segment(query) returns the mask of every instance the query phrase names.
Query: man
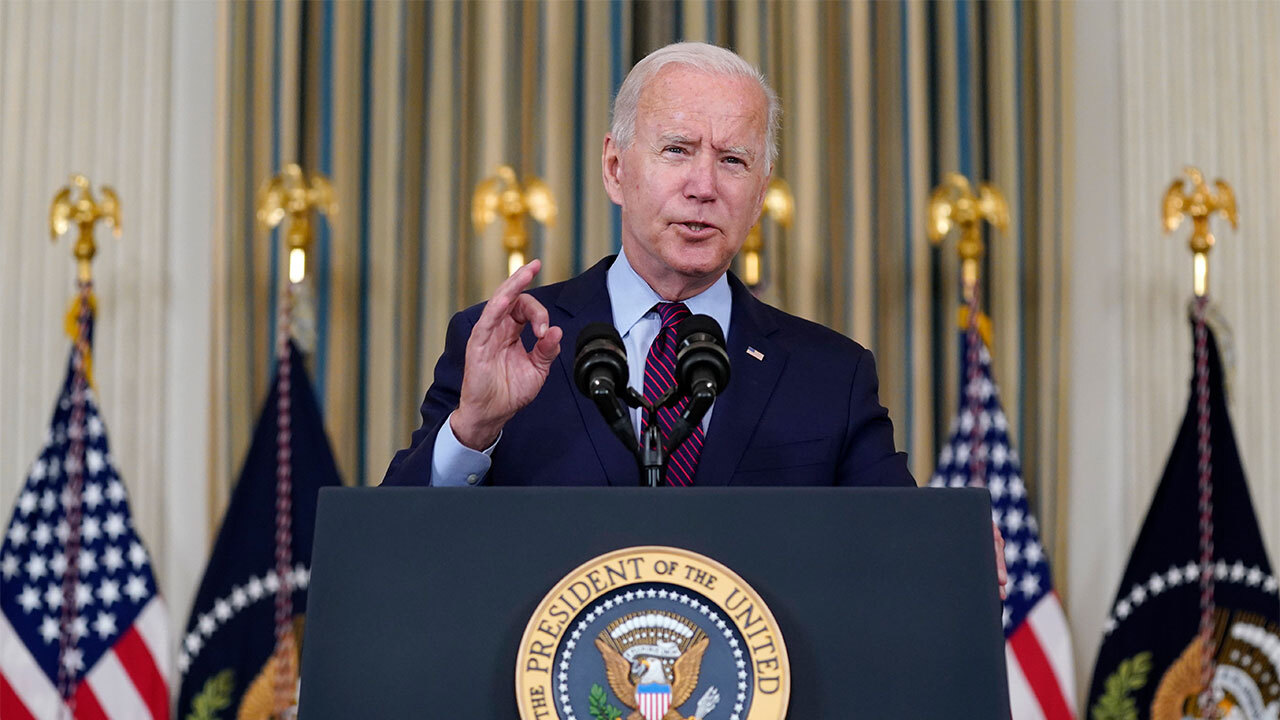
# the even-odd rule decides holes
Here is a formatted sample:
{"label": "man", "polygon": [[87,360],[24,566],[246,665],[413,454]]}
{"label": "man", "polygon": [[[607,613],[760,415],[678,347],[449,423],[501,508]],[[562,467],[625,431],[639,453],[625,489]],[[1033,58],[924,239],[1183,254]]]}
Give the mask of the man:
{"label": "man", "polygon": [[[760,214],[776,153],[779,101],[757,70],[729,50],[700,43],[678,43],[653,52],[634,67],[618,90],[611,131],[605,138],[601,163],[605,189],[622,214],[622,254],[602,260],[579,277],[524,293],[541,266],[536,259],[506,279],[488,302],[455,314],[422,409],[423,424],[389,466],[383,485],[638,485],[640,475],[635,458],[611,432],[593,404],[574,388],[572,358],[561,356],[561,343],[592,322],[612,322],[624,340],[632,385],[652,400],[673,382],[668,371],[675,324],[688,313],[711,315],[725,332],[732,378],[698,429],[673,452],[666,480],[674,485],[914,485],[903,453],[894,451],[891,420],[880,402],[873,357],[867,349],[826,328],[782,312],[755,299],[727,269]],[[1001,596],[1007,581],[1001,536],[992,523]]]}
{"label": "man", "polygon": [[[606,259],[575,279],[523,293],[541,267],[537,259],[507,278],[488,303],[460,312],[450,323],[444,353],[422,407],[423,423],[408,448],[394,457],[383,484],[457,485],[476,484],[637,485],[638,464],[572,382],[572,358],[560,348],[590,322],[613,322],[625,341],[633,388],[642,388],[651,350],[685,311],[712,315],[725,331],[733,378],[700,427],[673,455],[667,475],[671,485],[914,485],[903,453],[894,452],[891,421],[876,397],[878,383],[871,353],[838,333],[759,303],[727,270],[760,213],[776,153],[778,98],[752,66],[727,49],[684,42],[654,52],[632,68],[615,101],[613,125],[603,144],[602,167],[606,192],[622,211],[622,255]],[[644,387],[650,398],[665,388]]]}

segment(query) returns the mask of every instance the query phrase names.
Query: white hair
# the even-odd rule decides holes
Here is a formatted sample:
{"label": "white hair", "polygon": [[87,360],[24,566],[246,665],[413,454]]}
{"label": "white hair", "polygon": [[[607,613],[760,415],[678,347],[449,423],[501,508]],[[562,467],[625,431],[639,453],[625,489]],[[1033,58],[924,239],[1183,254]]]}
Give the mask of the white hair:
{"label": "white hair", "polygon": [[737,54],[725,48],[700,42],[683,42],[671,44],[654,51],[638,62],[630,71],[619,88],[613,106],[611,134],[620,149],[627,149],[634,142],[639,98],[642,91],[665,65],[676,64],[716,76],[745,77],[756,81],[766,99],[768,118],[765,139],[767,170],[772,168],[777,155],[777,137],[781,111],[780,100],[760,71]]}

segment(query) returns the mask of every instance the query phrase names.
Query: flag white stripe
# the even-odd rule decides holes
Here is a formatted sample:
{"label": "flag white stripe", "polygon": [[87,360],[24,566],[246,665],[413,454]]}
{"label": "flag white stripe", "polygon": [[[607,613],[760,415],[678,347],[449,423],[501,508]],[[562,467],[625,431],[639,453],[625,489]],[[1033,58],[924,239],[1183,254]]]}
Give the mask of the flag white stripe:
{"label": "flag white stripe", "polygon": [[140,635],[161,675],[168,686],[172,686],[173,669],[171,665],[171,660],[167,609],[162,599],[157,595],[150,600],[136,619],[134,626]]}
{"label": "flag white stripe", "polygon": [[1062,694],[1074,715],[1076,711],[1076,693],[1067,620],[1056,593],[1047,595],[1039,601],[1027,616],[1026,621],[1048,659]]}
{"label": "flag white stripe", "polygon": [[151,713],[120,661],[114,650],[108,650],[98,661],[88,675],[86,680],[106,715],[111,718],[151,718]]}
{"label": "flag white stripe", "polygon": [[1045,717],[1032,689],[1023,673],[1011,646],[1007,642],[1005,646],[1012,720],[1044,720]]}
{"label": "flag white stripe", "polygon": [[62,704],[60,696],[56,688],[35,660],[4,614],[0,612],[0,672],[29,711],[37,718],[55,718]]}

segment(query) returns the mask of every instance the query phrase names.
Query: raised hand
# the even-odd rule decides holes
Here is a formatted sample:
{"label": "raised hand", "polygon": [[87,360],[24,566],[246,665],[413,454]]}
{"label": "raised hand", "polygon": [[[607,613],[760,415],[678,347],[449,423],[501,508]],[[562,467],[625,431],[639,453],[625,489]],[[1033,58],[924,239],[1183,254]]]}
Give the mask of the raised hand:
{"label": "raised hand", "polygon": [[[559,327],[550,326],[547,309],[530,295],[523,293],[542,266],[536,258],[515,272],[498,287],[471,332],[466,349],[464,372],[458,408],[449,419],[457,441],[470,448],[480,451],[493,443],[508,420],[535,397],[543,385],[552,363],[558,355],[563,332]],[[526,352],[520,338],[525,325],[530,325],[537,341],[532,349]]]}

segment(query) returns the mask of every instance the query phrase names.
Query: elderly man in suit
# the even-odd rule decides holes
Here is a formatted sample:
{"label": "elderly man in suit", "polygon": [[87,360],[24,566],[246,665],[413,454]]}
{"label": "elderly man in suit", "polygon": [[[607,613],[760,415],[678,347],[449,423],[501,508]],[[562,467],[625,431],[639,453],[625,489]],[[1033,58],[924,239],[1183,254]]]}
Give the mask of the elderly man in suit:
{"label": "elderly man in suit", "polygon": [[666,478],[670,485],[914,485],[903,454],[894,450],[891,419],[877,397],[878,380],[871,352],[837,333],[759,302],[727,269],[759,216],[775,158],[779,108],[777,96],[754,67],[729,50],[699,43],[678,43],[656,51],[633,67],[615,99],[612,129],[604,139],[602,169],[606,193],[621,208],[622,250],[573,279],[525,292],[541,265],[536,259],[506,279],[489,301],[456,314],[449,326],[445,349],[421,409],[423,423],[408,448],[394,456],[384,485],[637,485],[637,460],[612,433],[593,405],[575,389],[571,356],[560,347],[590,322],[612,322],[624,340],[632,385],[653,398],[672,383],[668,370],[675,325],[689,313],[711,315],[724,330],[733,378],[695,432],[673,452]]}

